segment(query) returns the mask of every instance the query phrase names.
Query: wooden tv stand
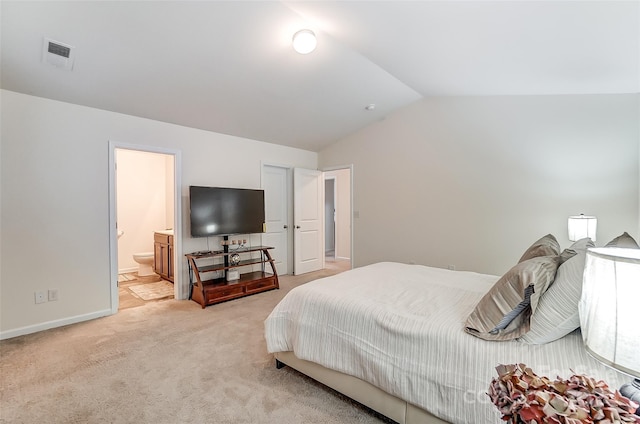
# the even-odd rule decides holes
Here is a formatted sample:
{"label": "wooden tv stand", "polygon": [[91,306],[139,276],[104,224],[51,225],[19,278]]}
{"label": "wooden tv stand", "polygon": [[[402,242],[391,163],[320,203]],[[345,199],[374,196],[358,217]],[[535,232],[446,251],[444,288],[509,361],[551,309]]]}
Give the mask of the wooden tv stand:
{"label": "wooden tv stand", "polygon": [[[185,255],[188,261],[191,299],[197,302],[204,308],[209,305],[270,290],[279,288],[278,277],[274,261],[269,252],[274,247],[262,246],[235,249],[228,251],[196,252]],[[261,270],[241,274],[239,279],[227,281],[226,274],[231,270],[240,271],[241,268],[260,264]],[[242,257],[238,264],[232,264],[228,257],[236,253]],[[207,273],[215,273],[219,276],[209,279],[203,279]],[[252,252],[260,252],[259,257],[246,257]],[[266,272],[264,264],[269,264],[271,268],[271,273]]]}

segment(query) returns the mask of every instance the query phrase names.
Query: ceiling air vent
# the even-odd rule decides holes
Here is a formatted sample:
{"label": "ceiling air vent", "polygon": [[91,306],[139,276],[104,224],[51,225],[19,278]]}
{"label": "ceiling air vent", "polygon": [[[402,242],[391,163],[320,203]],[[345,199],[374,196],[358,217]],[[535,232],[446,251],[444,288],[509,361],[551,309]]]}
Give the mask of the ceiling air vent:
{"label": "ceiling air vent", "polygon": [[72,70],[74,62],[74,47],[45,37],[43,41],[43,62],[67,70]]}

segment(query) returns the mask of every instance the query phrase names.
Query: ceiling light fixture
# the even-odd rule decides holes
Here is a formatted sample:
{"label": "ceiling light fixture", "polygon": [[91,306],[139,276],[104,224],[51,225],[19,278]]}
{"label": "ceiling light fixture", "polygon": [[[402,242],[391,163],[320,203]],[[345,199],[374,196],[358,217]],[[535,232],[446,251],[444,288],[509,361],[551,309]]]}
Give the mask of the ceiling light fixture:
{"label": "ceiling light fixture", "polygon": [[297,32],[293,35],[293,47],[295,51],[301,54],[307,54],[311,52],[316,48],[317,42],[314,32],[308,29],[304,29]]}

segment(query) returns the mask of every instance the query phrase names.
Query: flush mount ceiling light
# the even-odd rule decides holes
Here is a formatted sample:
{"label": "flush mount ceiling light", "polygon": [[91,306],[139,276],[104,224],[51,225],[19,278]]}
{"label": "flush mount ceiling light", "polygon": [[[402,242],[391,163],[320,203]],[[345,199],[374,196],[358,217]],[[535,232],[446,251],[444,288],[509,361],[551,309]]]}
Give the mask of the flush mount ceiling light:
{"label": "flush mount ceiling light", "polygon": [[306,29],[304,29],[297,32],[293,35],[293,47],[295,51],[301,54],[307,54],[311,52],[316,48],[317,42],[316,37],[313,31]]}

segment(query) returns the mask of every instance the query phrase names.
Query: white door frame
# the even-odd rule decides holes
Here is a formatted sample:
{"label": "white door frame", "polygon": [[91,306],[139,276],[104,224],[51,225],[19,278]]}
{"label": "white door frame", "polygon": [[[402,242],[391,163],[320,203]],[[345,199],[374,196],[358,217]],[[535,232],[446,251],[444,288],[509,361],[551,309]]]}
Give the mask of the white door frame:
{"label": "white door frame", "polygon": [[116,149],[123,149],[170,155],[174,157],[174,259],[174,299],[186,299],[188,295],[188,288],[184,287],[182,276],[183,272],[182,249],[182,241],[181,166],[181,150],[144,145],[139,145],[109,140],[109,236],[110,244],[109,248],[110,262],[110,294],[111,314],[117,314],[119,306],[118,279],[117,236],[116,223],[117,219],[116,200],[116,174],[115,169]]}
{"label": "white door frame", "polygon": [[326,167],[321,169],[323,172],[341,170],[345,169],[349,169],[350,173],[350,200],[349,198],[350,206],[350,256],[351,268],[353,268],[355,263],[354,260],[354,202],[353,200],[354,196],[354,169],[353,164],[349,165],[339,166]]}

